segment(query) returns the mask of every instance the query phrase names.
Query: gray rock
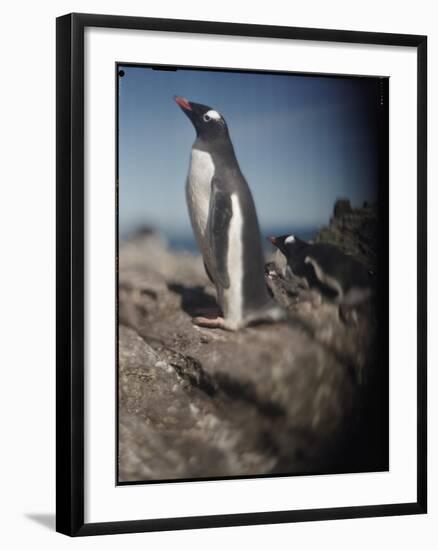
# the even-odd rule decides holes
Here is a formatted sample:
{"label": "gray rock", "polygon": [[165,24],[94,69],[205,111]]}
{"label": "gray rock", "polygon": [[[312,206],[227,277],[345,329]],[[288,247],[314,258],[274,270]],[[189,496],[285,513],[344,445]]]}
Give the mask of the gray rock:
{"label": "gray rock", "polygon": [[250,327],[236,333],[196,327],[191,321],[198,308],[215,305],[214,290],[206,277],[200,256],[169,250],[163,240],[153,233],[146,233],[120,246],[119,265],[119,481],[134,481],[255,475],[317,473],[385,468],[387,456],[376,447],[374,428],[377,419],[367,409],[368,394],[373,390],[377,362],[374,356],[375,328],[372,312],[359,312],[355,323],[346,323],[340,318],[338,308],[304,286],[301,281],[285,281],[274,263],[267,273],[267,283],[274,296],[289,312],[288,322]]}
{"label": "gray rock", "polygon": [[333,215],[328,226],[323,228],[316,237],[315,242],[320,242],[332,244],[337,246],[345,253],[354,257],[368,268],[374,271],[377,269],[378,230],[377,215],[377,206],[365,203],[361,208],[351,208],[350,201],[343,199],[336,202]]}

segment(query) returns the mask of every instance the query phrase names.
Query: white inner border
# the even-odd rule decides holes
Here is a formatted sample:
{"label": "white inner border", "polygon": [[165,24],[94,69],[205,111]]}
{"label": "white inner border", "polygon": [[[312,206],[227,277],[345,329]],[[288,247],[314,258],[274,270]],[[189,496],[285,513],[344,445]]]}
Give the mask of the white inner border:
{"label": "white inner border", "polygon": [[[416,501],[416,313],[417,309],[416,270],[416,48],[354,45],[348,44],[171,33],[88,28],[85,32],[85,147],[86,261],[85,464],[85,522],[97,522],[187,516],[410,502]],[[390,75],[390,473],[377,473],[177,483],[115,487],[115,284],[115,65],[115,61],[128,62],[349,74]]]}

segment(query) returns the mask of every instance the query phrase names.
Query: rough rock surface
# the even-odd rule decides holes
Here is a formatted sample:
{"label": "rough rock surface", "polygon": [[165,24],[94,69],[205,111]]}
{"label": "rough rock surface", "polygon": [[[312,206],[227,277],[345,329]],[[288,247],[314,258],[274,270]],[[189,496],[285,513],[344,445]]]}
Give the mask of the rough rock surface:
{"label": "rough rock surface", "polygon": [[378,227],[377,220],[377,209],[375,204],[370,204],[364,203],[363,207],[352,209],[349,199],[339,199],[335,204],[332,217],[328,226],[322,229],[316,238],[316,242],[323,242],[333,244],[337,246],[345,253],[353,256],[360,261],[370,269],[375,270],[377,260],[376,256],[377,252]]}
{"label": "rough rock surface", "polygon": [[170,250],[159,236],[147,232],[121,244],[119,258],[119,482],[176,479],[385,469],[387,459],[382,442],[379,365],[374,352],[377,327],[372,306],[356,312],[353,319],[341,320],[337,306],[304,287],[299,280],[285,281],[273,262],[267,270],[267,283],[276,299],[288,310],[290,318],[286,322],[249,327],[237,333],[197,327],[191,322],[199,307],[215,306],[214,289],[206,277],[200,256]]}

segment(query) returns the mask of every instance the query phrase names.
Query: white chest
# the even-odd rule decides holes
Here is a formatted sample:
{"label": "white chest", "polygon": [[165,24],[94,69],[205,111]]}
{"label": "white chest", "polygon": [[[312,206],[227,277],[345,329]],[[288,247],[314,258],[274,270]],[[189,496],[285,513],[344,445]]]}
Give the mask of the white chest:
{"label": "white chest", "polygon": [[192,149],[189,171],[186,186],[186,193],[190,217],[195,234],[198,240],[203,240],[207,224],[211,189],[211,182],[214,175],[214,165],[210,154],[196,149]]}

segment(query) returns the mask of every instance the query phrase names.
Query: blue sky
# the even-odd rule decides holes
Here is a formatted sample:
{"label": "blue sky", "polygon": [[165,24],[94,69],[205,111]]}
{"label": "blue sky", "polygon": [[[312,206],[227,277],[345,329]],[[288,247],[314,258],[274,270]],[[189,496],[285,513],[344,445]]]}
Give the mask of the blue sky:
{"label": "blue sky", "polygon": [[143,67],[122,67],[126,74],[119,79],[119,219],[122,234],[141,225],[153,225],[168,235],[191,235],[184,190],[191,146],[195,138],[195,132],[190,122],[173,100],[175,94],[210,106],[220,112],[226,119],[239,163],[252,191],[263,234],[277,227],[293,230],[321,226],[329,221],[335,199],[347,196],[355,206],[376,199],[377,193],[377,149],[378,82],[374,79],[255,74],[188,70],[158,71]]}

